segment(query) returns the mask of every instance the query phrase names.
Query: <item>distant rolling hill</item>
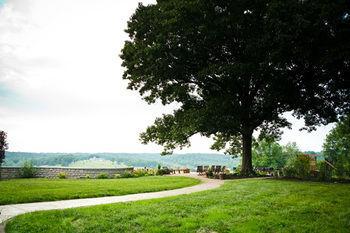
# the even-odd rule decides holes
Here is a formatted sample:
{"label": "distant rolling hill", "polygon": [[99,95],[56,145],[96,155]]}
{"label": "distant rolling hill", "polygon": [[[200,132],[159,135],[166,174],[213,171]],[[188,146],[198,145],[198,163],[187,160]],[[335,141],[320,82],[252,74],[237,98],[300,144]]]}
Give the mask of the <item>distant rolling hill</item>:
{"label": "distant rolling hill", "polygon": [[189,154],[178,154],[163,156],[156,153],[42,153],[20,152],[6,152],[6,156],[4,166],[21,166],[26,161],[31,161],[36,166],[66,166],[97,167],[101,166],[108,167],[128,166],[139,167],[157,167],[158,165],[172,167],[172,168],[179,167],[187,167],[194,170],[198,165],[223,165],[230,168],[235,167],[239,164],[240,160],[239,158],[233,159],[229,155],[219,154],[193,153]]}

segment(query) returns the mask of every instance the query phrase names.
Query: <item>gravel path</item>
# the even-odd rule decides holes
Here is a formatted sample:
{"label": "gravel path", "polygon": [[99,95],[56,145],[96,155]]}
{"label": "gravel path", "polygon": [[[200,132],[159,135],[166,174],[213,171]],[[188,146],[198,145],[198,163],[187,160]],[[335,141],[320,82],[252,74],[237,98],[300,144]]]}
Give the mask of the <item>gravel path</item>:
{"label": "gravel path", "polygon": [[194,186],[171,190],[147,193],[131,194],[129,195],[92,198],[79,199],[56,201],[19,204],[4,205],[0,206],[0,233],[4,232],[4,227],[2,223],[9,219],[18,215],[34,211],[49,210],[72,208],[105,204],[143,200],[150,199],[160,198],[192,193],[201,191],[208,190],[220,187],[225,181],[214,179],[208,179],[199,175],[190,173],[192,174],[181,174],[181,176],[185,176],[200,179],[202,183]]}

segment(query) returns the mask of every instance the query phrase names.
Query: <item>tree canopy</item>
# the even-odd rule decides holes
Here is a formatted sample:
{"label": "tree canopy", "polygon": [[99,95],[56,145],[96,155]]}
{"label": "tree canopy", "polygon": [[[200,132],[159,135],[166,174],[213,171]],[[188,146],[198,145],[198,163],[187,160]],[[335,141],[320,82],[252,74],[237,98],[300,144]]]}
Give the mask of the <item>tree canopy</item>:
{"label": "tree canopy", "polygon": [[[7,137],[7,133],[1,130],[0,131],[0,169],[1,167],[1,166],[5,158],[5,152],[8,148]],[[1,170],[0,172],[0,180],[1,178]]]}
{"label": "tree canopy", "polygon": [[333,130],[328,134],[323,147],[323,153],[324,157],[332,163],[336,167],[335,171],[337,175],[342,176],[350,176],[350,115],[339,122]]}
{"label": "tree canopy", "polygon": [[350,69],[350,6],[347,0],[323,0],[319,1],[299,0],[158,0],[156,4],[145,6],[141,3],[130,19],[126,31],[131,39],[125,42],[121,56],[125,70],[123,78],[128,80],[128,88],[138,91],[149,104],[159,100],[164,104],[179,103],[179,107],[171,114],[164,115],[156,120],[141,136],[143,143],[154,142],[163,146],[165,155],[177,147],[181,148],[190,144],[189,138],[196,133],[216,139],[213,148],[218,150],[225,149],[230,153],[242,153],[242,173],[248,175],[252,173],[252,160],[251,151],[253,130],[258,130],[262,135],[273,136],[280,134],[280,128],[291,125],[281,114],[291,110],[296,117],[304,117],[307,129],[312,130],[315,125],[333,122],[350,109],[349,73]]}
{"label": "tree canopy", "polygon": [[5,152],[8,148],[7,137],[7,133],[3,131],[0,131],[0,167],[1,165],[2,164],[5,157]]}
{"label": "tree canopy", "polygon": [[264,139],[254,142],[253,147],[252,153],[253,157],[253,165],[259,167],[271,167],[275,169],[279,169],[283,168],[286,164],[288,160],[298,155],[302,154],[295,143],[289,143],[286,145],[281,145],[275,141],[271,141]]}

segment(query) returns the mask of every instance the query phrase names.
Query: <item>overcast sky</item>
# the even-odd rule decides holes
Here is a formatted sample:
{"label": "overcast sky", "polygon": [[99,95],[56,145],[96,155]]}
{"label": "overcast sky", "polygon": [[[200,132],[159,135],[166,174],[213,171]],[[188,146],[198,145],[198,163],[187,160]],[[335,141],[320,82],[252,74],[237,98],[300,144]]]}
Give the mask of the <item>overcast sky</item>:
{"label": "overcast sky", "polygon": [[[155,117],[172,111],[172,106],[148,105],[142,101],[137,93],[126,89],[126,81],[122,81],[122,69],[119,54],[127,35],[124,31],[128,19],[134,11],[139,1],[133,0],[119,1],[115,0],[0,0],[0,129],[7,132],[11,151],[51,152],[160,152],[160,147],[153,145],[141,145],[138,139],[140,132],[153,122]],[[321,150],[323,141],[331,126],[321,127],[314,133],[298,132],[303,122],[292,119],[296,127],[285,132],[281,143],[295,141],[302,150]],[[192,147],[180,152],[209,152],[210,140],[195,135]],[[142,1],[146,4],[153,1]]]}

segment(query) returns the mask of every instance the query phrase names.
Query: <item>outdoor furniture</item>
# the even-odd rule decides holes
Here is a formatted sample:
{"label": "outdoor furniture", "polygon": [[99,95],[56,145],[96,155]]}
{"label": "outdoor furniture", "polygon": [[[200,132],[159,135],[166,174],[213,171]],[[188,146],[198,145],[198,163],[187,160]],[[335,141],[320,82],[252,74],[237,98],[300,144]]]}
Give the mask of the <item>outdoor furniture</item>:
{"label": "outdoor furniture", "polygon": [[177,171],[178,174],[185,173],[190,173],[190,169],[185,167],[183,168],[176,168],[173,170],[174,172],[175,175]]}
{"label": "outdoor furniture", "polygon": [[179,173],[180,173],[180,168],[174,168],[173,171],[174,174]]}
{"label": "outdoor furniture", "polygon": [[221,166],[217,165],[219,166],[215,166],[214,171],[214,173],[220,173],[221,171]]}
{"label": "outdoor furniture", "polygon": [[182,169],[183,173],[190,173],[190,169],[188,168],[184,168]]}
{"label": "outdoor furniture", "polygon": [[258,172],[261,172],[266,174],[267,175],[271,176],[273,173],[274,169],[271,167],[256,167],[254,170]]}
{"label": "outdoor furniture", "polygon": [[197,174],[198,172],[201,176],[204,172],[203,166],[197,166]]}
{"label": "outdoor furniture", "polygon": [[206,166],[208,165],[199,165],[201,166],[197,166],[197,173],[198,171],[199,175],[202,175],[208,172],[209,171],[210,171],[215,174],[217,174],[224,173],[224,172],[226,168],[226,166],[216,165]]}

